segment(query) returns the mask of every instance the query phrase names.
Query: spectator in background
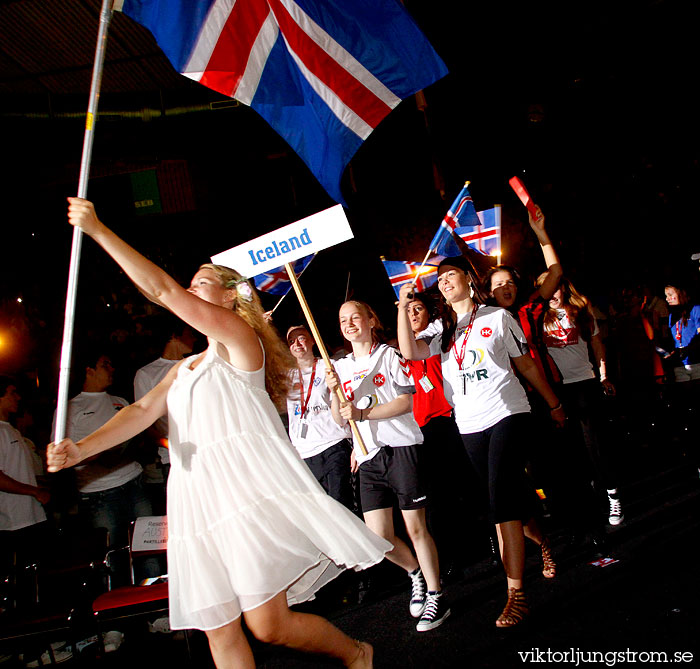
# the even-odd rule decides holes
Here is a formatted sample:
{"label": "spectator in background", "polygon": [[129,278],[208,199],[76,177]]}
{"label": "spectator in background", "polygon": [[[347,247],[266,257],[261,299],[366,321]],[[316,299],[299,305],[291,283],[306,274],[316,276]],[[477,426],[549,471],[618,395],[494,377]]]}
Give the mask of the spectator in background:
{"label": "spectator in background", "polygon": [[[190,326],[172,315],[162,315],[156,336],[164,343],[160,357],[137,371],[134,378],[134,397],[137,402],[160,382],[178,361],[191,354],[196,340],[196,334]],[[149,494],[155,515],[164,515],[166,511],[166,487],[170,466],[168,443],[168,417],[165,415],[160,418],[143,433],[148,446],[144,451],[153,457],[153,461],[144,465],[144,484]]]}
{"label": "spectator in background", "polygon": [[[142,486],[142,466],[127,453],[129,442],[125,442],[75,467],[80,513],[93,528],[102,527],[108,529],[110,545],[115,547],[127,545],[129,524],[138,517],[152,515],[152,506]],[[111,395],[106,392],[112,383],[114,370],[110,358],[98,347],[82,355],[83,363],[75,368],[85,370],[82,392],[68,402],[68,408],[65,435],[75,442],[91,434],[129,404],[124,398]],[[144,565],[145,576],[158,576],[158,569],[156,560],[145,560]]]}
{"label": "spectator in background", "polygon": [[666,358],[674,364],[673,370],[676,382],[696,381],[700,379],[700,305],[694,304],[689,300],[687,293],[684,289],[676,285],[667,284],[665,288],[666,300],[670,308],[669,325],[675,349]]}
{"label": "spectator in background", "polygon": [[[10,417],[16,413],[21,399],[13,380],[7,377],[0,377],[0,578],[14,580],[15,576],[22,576],[23,567],[34,562],[43,542],[47,530],[46,515],[42,506],[48,502],[50,497],[48,490],[37,485],[31,453],[22,436],[9,422]],[[11,575],[13,563],[17,568],[15,574]],[[17,593],[13,592],[9,595],[17,600]]]}
{"label": "spectator in background", "polygon": [[667,284],[665,289],[666,300],[669,306],[669,327],[673,338],[674,350],[665,356],[667,362],[672,364],[673,376],[676,384],[673,403],[678,413],[676,421],[681,427],[681,434],[690,436],[689,446],[694,465],[700,474],[700,454],[698,450],[697,430],[698,426],[698,408],[700,404],[700,305],[692,303],[684,289],[677,285]]}

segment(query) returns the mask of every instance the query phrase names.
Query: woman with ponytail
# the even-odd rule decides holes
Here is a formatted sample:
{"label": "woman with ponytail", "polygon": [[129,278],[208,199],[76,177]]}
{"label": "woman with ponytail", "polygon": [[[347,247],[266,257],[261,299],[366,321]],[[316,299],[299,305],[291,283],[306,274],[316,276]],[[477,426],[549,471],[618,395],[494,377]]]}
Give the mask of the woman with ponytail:
{"label": "woman with ponytail", "polygon": [[399,298],[397,333],[402,354],[410,360],[422,360],[436,354],[441,355],[445,395],[454,408],[454,416],[469,458],[488,490],[491,514],[495,523],[508,586],[508,598],[505,608],[496,621],[498,627],[511,627],[520,623],[529,612],[523,588],[525,551],[523,523],[531,517],[528,500],[529,493],[524,474],[526,455],[520,435],[530,430],[530,407],[524,390],[513,370],[513,366],[544,398],[551,410],[552,419],[561,426],[565,419],[560,402],[528,353],[524,335],[513,317],[503,309],[485,306],[473,268],[464,257],[443,259],[438,269],[438,288],[447,306],[441,322],[435,320],[416,339],[411,331],[408,308],[412,286],[403,286]]}

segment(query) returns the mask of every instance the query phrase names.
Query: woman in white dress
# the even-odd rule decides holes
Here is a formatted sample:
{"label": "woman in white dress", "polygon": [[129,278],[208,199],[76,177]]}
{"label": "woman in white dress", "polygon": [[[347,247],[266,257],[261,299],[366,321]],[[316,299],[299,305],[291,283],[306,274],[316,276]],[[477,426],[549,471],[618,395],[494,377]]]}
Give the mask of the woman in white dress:
{"label": "woman in white dress", "polygon": [[254,657],[241,626],[241,613],[250,632],[259,640],[300,650],[327,654],[354,668],[372,666],[372,646],[351,639],[323,618],[290,610],[287,604],[305,601],[345,568],[363,569],[379,562],[392,545],[373,534],[361,521],[325,493],[291,445],[269,395],[285,397],[287,370],[278,364],[288,352],[264,320],[260,304],[247,281],[235,271],[215,265],[202,265],[187,290],[100,223],[90,201],[69,197],[69,221],[94,239],[120,266],[146,297],[168,309],[209,338],[206,352],[183,360],[146,396],[124,409],[95,433],[76,443],[66,439],[48,447],[49,472],[72,466],[141,432],[167,411],[170,425],[171,471],[168,483],[170,627],[204,629],[217,667],[254,668]]}

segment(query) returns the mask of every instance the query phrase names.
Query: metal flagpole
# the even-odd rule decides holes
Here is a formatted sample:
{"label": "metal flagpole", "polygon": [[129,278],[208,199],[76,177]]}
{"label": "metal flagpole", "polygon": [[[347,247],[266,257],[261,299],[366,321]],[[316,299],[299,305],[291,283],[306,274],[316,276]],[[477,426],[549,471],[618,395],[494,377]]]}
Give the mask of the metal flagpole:
{"label": "metal flagpole", "polygon": [[[331,361],[314,319],[296,276],[290,263],[286,263],[285,267],[287,271],[293,287],[296,293],[310,329],[323,360],[328,369],[333,369]],[[367,450],[355,421],[349,421],[354,436],[358,444],[363,455],[367,455]],[[337,386],[336,393],[341,402],[348,402],[341,388]]]}
{"label": "metal flagpole", "polygon": [[[68,393],[78,277],[82,242],[82,231],[75,226],[73,234],[65,312],[64,327],[60,364],[58,394],[56,414],[56,427],[54,439],[57,442],[64,438],[67,413]],[[87,189],[94,136],[94,132],[106,47],[107,32],[112,15],[113,0],[103,0],[100,13],[98,34],[87,113],[78,189],[78,197],[85,198],[87,194]]]}

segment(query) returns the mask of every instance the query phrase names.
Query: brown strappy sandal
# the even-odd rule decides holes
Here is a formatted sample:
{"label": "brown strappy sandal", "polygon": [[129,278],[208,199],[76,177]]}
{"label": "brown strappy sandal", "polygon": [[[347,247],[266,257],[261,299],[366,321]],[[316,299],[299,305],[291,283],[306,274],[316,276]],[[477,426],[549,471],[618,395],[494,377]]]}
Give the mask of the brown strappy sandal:
{"label": "brown strappy sandal", "polygon": [[508,600],[503,611],[496,622],[496,626],[502,628],[512,627],[518,625],[529,614],[529,610],[523,589],[508,588]]}
{"label": "brown strappy sandal", "polygon": [[371,645],[365,642],[362,642],[358,640],[353,640],[358,649],[357,655],[351,663],[347,665],[348,669],[354,666],[362,660],[363,666],[373,667],[373,649]]}
{"label": "brown strappy sandal", "polygon": [[556,575],[557,566],[552,556],[551,548],[547,539],[544,538],[540,546],[542,554],[542,563],[543,567],[542,572],[543,576],[547,579],[553,579]]}

